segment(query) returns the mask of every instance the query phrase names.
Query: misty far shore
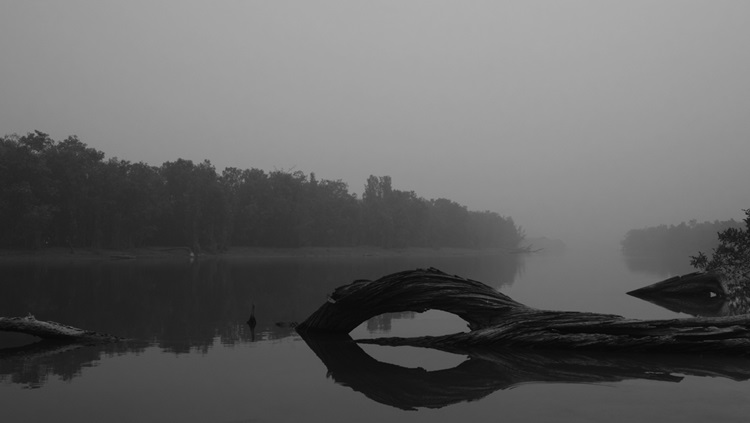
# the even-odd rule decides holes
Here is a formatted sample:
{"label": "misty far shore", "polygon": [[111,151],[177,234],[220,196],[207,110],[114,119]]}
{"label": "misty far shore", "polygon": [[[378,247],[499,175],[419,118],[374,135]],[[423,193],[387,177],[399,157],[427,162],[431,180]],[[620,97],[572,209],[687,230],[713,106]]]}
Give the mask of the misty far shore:
{"label": "misty far shore", "polygon": [[710,252],[719,245],[719,233],[729,228],[742,228],[742,223],[732,219],[724,221],[700,222],[693,220],[686,222],[682,222],[678,225],[661,225],[629,230],[620,244],[623,254],[631,258],[660,258],[666,260],[678,257],[687,257],[696,255],[700,252]]}

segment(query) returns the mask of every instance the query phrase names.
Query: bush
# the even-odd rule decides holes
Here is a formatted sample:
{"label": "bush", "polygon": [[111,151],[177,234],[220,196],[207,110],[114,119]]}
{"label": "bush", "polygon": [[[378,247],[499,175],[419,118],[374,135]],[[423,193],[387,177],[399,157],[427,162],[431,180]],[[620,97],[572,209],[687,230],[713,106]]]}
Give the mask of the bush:
{"label": "bush", "polygon": [[713,249],[712,257],[709,259],[707,255],[701,252],[696,256],[691,256],[691,265],[696,268],[703,271],[713,271],[721,273],[728,276],[731,275],[747,277],[750,272],[750,208],[743,210],[747,216],[744,218],[745,228],[728,228],[718,233],[719,245]]}

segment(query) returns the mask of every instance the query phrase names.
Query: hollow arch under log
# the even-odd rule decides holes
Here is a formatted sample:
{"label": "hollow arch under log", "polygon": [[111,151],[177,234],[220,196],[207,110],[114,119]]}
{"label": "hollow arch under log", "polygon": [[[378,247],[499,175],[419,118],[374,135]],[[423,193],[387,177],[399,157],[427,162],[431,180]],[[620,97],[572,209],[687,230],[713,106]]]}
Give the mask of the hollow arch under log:
{"label": "hollow arch under log", "polygon": [[658,320],[636,320],[608,314],[538,310],[524,305],[480,282],[446,274],[434,268],[395,273],[373,281],[359,281],[337,288],[320,308],[297,327],[297,331],[308,336],[318,334],[346,334],[371,317],[390,312],[440,310],[455,314],[469,323],[470,332],[450,335],[412,338],[387,338],[359,341],[384,345],[405,345],[435,348],[448,351],[470,347],[515,346],[550,348],[677,352],[715,352],[750,355],[750,317],[746,315],[729,317]]}

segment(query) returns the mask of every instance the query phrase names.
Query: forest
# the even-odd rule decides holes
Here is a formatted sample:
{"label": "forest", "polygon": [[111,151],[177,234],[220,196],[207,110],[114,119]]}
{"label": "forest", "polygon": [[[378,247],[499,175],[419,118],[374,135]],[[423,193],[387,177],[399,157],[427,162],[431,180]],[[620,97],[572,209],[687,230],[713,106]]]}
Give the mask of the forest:
{"label": "forest", "polygon": [[105,153],[89,147],[74,135],[57,142],[44,132],[36,131],[22,136],[14,134],[0,138],[0,248],[39,248],[51,247],[120,249],[153,246],[187,246],[198,252],[222,252],[233,246],[275,247],[355,246],[410,247],[515,248],[523,238],[523,231],[512,219],[490,211],[470,211],[467,207],[445,198],[425,200],[414,192],[394,189],[390,176],[369,176],[361,199],[340,180],[318,179],[315,174],[295,171],[226,168],[219,174],[208,159],[200,163],[179,159],[154,166],[105,157]]}
{"label": "forest", "polygon": [[638,256],[660,258],[693,256],[702,251],[710,251],[719,245],[719,233],[731,228],[740,228],[742,223],[732,219],[727,221],[719,221],[698,223],[695,219],[688,222],[682,222],[678,225],[662,225],[630,230],[621,242],[622,251],[625,255],[633,257]]}

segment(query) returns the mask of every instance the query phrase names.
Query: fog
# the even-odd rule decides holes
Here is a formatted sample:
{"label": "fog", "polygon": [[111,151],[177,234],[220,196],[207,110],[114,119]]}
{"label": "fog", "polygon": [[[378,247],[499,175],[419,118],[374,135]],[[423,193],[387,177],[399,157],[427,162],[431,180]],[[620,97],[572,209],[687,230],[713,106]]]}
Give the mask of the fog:
{"label": "fog", "polygon": [[114,158],[158,164],[180,158],[211,161],[219,171],[226,167],[299,170],[327,179],[341,179],[360,194],[369,174],[392,176],[394,189],[412,190],[424,198],[446,197],[476,210],[491,210],[513,218],[531,236],[559,237],[570,244],[600,242],[616,245],[628,229],[690,220],[739,219],[750,205],[749,179],[750,118],[750,1],[434,1],[250,1],[190,2],[181,0],[156,2],[5,1],[0,19],[0,135],[40,130],[59,140],[71,135]]}

